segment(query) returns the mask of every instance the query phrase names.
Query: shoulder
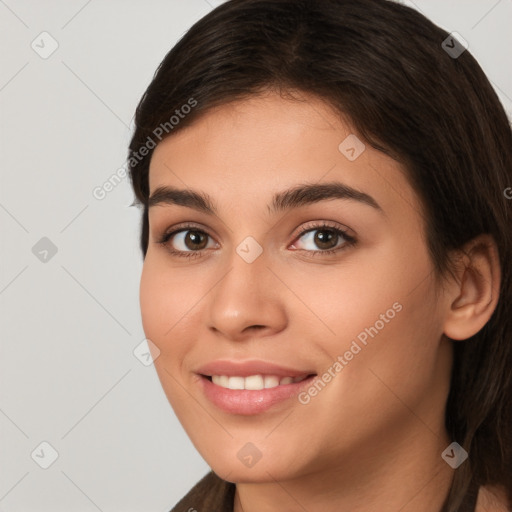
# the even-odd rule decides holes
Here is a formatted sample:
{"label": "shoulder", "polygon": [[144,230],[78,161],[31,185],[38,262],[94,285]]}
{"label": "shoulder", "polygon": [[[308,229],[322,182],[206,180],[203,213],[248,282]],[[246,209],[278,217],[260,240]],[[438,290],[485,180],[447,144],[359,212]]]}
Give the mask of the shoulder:
{"label": "shoulder", "polygon": [[228,512],[233,510],[234,497],[236,488],[235,484],[223,480],[211,471],[198,482],[194,486],[172,509],[170,512],[195,512],[205,510],[222,510]]}
{"label": "shoulder", "polygon": [[488,485],[480,487],[475,512],[512,512],[512,505],[508,502],[505,490],[503,487],[502,487]]}

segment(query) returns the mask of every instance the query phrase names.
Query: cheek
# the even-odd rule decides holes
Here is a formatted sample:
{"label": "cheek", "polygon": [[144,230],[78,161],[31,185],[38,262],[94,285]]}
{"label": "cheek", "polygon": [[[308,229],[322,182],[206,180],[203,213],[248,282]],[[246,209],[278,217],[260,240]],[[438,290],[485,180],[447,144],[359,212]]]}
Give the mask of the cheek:
{"label": "cheek", "polygon": [[162,340],[164,334],[172,318],[169,318],[168,311],[172,311],[172,294],[166,293],[165,279],[162,279],[163,275],[152,262],[148,255],[144,263],[141,277],[139,294],[141,314],[143,326],[146,337],[150,339],[162,349],[158,342]]}
{"label": "cheek", "polygon": [[324,293],[311,296],[312,309],[316,308],[323,321],[323,338],[320,343],[333,364],[340,355],[345,361],[331,393],[355,397],[359,403],[373,404],[378,408],[391,400],[396,402],[393,391],[404,397],[409,397],[414,402],[431,383],[432,377],[435,373],[439,342],[442,335],[442,316],[439,311],[435,294],[435,284],[431,275],[432,268],[426,249],[418,242],[409,249],[406,245],[384,247],[367,262],[362,255],[353,268],[345,268],[338,279],[322,280]]}
{"label": "cheek", "polygon": [[139,295],[141,315],[143,327],[146,337],[152,341],[160,349],[160,355],[157,362],[176,360],[174,352],[178,350],[185,350],[183,343],[173,343],[173,339],[186,321],[186,313],[192,306],[197,292],[191,293],[190,288],[179,271],[171,272],[162,262],[148,253],[143,266],[140,284]]}
{"label": "cheek", "polygon": [[178,334],[186,325],[187,321],[185,316],[190,307],[185,283],[180,283],[180,272],[169,272],[164,263],[159,260],[148,252],[143,267],[140,283],[139,296],[142,322],[145,336],[155,344],[159,351],[157,356],[154,360],[154,366],[164,391],[170,403],[177,413],[182,409],[181,403],[185,401],[187,397],[182,393],[183,385],[180,381],[182,362],[188,348],[185,338],[177,340]]}
{"label": "cheek", "polygon": [[155,338],[161,340],[172,337],[174,327],[193,305],[194,298],[200,293],[198,286],[199,280],[194,278],[194,286],[191,286],[188,274],[179,269],[170,269],[161,255],[148,251],[142,270],[139,293],[140,306],[144,330],[147,335],[151,333]]}
{"label": "cheek", "polygon": [[[311,314],[296,315],[296,322],[302,322],[301,318],[310,317],[309,325],[312,336],[316,343],[325,347],[331,355],[342,353],[350,348],[351,341],[359,335],[362,342],[375,336],[390,331],[390,325],[398,323],[406,316],[401,310],[406,303],[410,303],[412,298],[410,292],[418,283],[416,277],[424,271],[420,268],[411,268],[407,270],[395,259],[383,255],[365,263],[362,257],[336,269],[328,268],[322,272],[304,272],[293,281],[296,285],[300,284],[301,297],[306,304]],[[413,309],[422,308],[423,304],[414,304]]]}
{"label": "cheek", "polygon": [[375,433],[375,429],[385,429],[387,425],[401,425],[412,417],[412,409],[428,423],[432,420],[431,412],[441,406],[449,380],[449,364],[439,367],[439,342],[442,335],[442,327],[436,307],[436,300],[432,283],[428,280],[411,293],[410,288],[389,286],[387,290],[370,295],[365,303],[366,309],[358,309],[347,301],[345,311],[340,312],[337,325],[340,336],[336,342],[329,344],[328,352],[337,359],[341,356],[342,369],[337,372],[335,377],[321,392],[325,400],[321,398],[312,405],[318,415],[325,414],[324,403],[343,403],[342,407],[331,410],[333,424],[359,424],[359,435]]}

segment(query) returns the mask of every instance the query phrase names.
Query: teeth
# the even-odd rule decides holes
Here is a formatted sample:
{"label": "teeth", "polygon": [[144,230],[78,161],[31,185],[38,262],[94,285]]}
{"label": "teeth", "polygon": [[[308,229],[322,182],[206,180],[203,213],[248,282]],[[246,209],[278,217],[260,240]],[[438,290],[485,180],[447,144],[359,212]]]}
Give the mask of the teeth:
{"label": "teeth", "polygon": [[264,378],[260,375],[254,375],[245,378],[245,389],[252,390],[259,390],[264,389]]}
{"label": "teeth", "polygon": [[242,377],[235,376],[231,376],[228,380],[228,388],[234,390],[241,390],[245,389],[244,382],[245,384],[245,379]]}
{"label": "teeth", "polygon": [[234,390],[257,390],[273,388],[282,385],[287,385],[293,383],[300,382],[305,379],[307,375],[292,378],[292,377],[281,377],[270,375],[253,375],[245,377],[237,376],[225,376],[213,375],[212,378],[213,383],[221,387]]}
{"label": "teeth", "polygon": [[264,379],[264,387],[267,388],[271,388],[279,386],[279,378],[276,376],[265,376]]}

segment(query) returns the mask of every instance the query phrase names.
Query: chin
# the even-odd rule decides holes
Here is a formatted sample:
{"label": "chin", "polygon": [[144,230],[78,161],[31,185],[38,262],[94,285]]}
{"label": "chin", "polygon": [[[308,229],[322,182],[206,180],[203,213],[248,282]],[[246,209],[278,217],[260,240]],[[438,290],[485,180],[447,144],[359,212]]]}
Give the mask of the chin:
{"label": "chin", "polygon": [[222,479],[235,484],[248,483],[272,483],[276,481],[285,481],[293,477],[292,475],[287,473],[282,474],[277,471],[272,469],[272,464],[268,467],[260,467],[244,468],[236,467],[232,464],[214,464],[209,467]]}
{"label": "chin", "polygon": [[254,451],[252,460],[250,459],[253,448],[245,445],[245,449],[228,450],[225,446],[223,453],[217,453],[201,454],[213,471],[221,478],[229,482],[236,483],[261,483],[290,480],[298,476],[299,470],[291,471],[291,467],[297,468],[297,461],[293,461],[284,454],[266,453],[261,453],[259,460],[256,451]]}

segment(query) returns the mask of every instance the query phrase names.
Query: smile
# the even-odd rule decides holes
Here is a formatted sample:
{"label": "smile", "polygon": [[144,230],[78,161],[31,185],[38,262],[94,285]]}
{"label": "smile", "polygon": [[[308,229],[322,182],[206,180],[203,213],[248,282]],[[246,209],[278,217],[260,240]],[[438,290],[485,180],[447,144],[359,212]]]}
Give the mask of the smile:
{"label": "smile", "polygon": [[[215,380],[221,379],[225,386],[214,383],[213,378],[202,375],[198,382],[202,394],[211,404],[222,411],[231,415],[243,415],[247,416],[261,414],[267,411],[276,410],[291,407],[296,407],[299,403],[296,399],[300,392],[309,387],[316,375],[309,375],[295,378],[287,377],[280,378],[277,384],[277,376],[267,375],[253,375],[246,377],[226,376],[215,376]],[[265,385],[265,376],[269,387],[259,387],[254,390],[250,387]],[[226,387],[226,380],[221,377],[228,378],[227,386],[234,387]],[[229,378],[233,380],[231,385]]]}
{"label": "smile", "polygon": [[240,376],[212,375],[211,380],[214,384],[223,388],[234,390],[258,390],[274,388],[276,387],[300,382],[308,377],[308,375],[293,377],[288,376],[284,377],[280,377],[276,375],[266,375],[258,374],[256,375],[251,375],[246,377]]}

